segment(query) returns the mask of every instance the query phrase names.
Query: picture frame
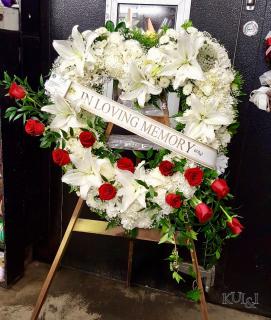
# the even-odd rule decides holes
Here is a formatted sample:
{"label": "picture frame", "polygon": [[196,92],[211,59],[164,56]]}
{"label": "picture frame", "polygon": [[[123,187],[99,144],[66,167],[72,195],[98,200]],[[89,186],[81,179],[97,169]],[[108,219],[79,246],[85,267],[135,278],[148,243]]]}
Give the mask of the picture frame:
{"label": "picture frame", "polygon": [[[110,20],[116,23],[119,21],[120,15],[126,8],[130,6],[132,10],[134,10],[136,15],[143,16],[145,15],[147,18],[149,14],[152,18],[156,15],[160,15],[169,13],[169,11],[175,9],[175,25],[168,25],[173,28],[177,28],[182,25],[185,21],[189,19],[190,15],[191,4],[191,0],[106,0],[106,8],[105,21]],[[145,12],[143,11],[145,6]],[[168,18],[166,15],[164,18]],[[121,8],[123,10],[121,13]],[[170,8],[171,10],[166,10]]]}

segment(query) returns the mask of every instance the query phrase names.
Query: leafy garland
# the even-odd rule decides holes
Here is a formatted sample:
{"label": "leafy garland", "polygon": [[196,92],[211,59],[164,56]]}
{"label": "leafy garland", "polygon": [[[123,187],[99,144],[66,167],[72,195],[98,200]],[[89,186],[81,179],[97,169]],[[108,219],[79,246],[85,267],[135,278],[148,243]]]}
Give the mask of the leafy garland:
{"label": "leafy garland", "polygon": [[[203,243],[206,249],[204,263],[206,269],[210,268],[220,258],[223,244],[226,239],[235,237],[242,231],[243,227],[232,212],[232,208],[227,204],[232,198],[225,180],[220,178],[218,171],[199,167],[192,164],[187,160],[171,154],[168,150],[162,149],[158,151],[151,149],[145,152],[134,151],[135,156],[143,162],[146,170],[154,170],[158,168],[163,176],[172,176],[178,174],[184,176],[189,183],[195,189],[192,198],[185,199],[183,193],[177,190],[167,203],[171,208],[170,213],[153,220],[152,227],[160,229],[163,235],[159,243],[172,243],[174,247],[169,258],[169,266],[173,277],[178,283],[183,280],[178,267],[182,261],[177,246],[191,248],[191,240],[197,240],[199,234],[204,239]],[[11,77],[5,72],[4,80],[0,82],[9,92],[10,97],[15,99],[15,105],[6,110],[5,117],[12,121],[22,119],[25,124],[25,131],[32,136],[41,136],[40,148],[50,148],[54,145],[53,158],[54,162],[61,166],[65,173],[74,168],[67,152],[69,143],[73,139],[85,149],[90,148],[93,155],[99,159],[108,159],[112,166],[121,170],[120,162],[123,158],[120,150],[109,149],[105,144],[105,133],[106,123],[100,118],[83,111],[80,115],[80,120],[84,123],[84,127],[76,128],[71,127],[67,130],[53,130],[50,126],[52,119],[51,113],[41,109],[51,103],[52,98],[45,94],[43,78],[40,79],[40,89],[36,92],[30,87],[26,79],[21,79],[17,76]],[[157,47],[162,37],[166,35],[169,29],[165,27],[160,33],[147,33],[139,29],[128,29],[123,21],[116,26],[109,20],[105,26],[108,32],[121,34],[125,40],[135,40],[146,50]],[[146,205],[149,210],[163,210],[154,200],[157,195],[155,188],[140,179],[135,179],[136,183],[146,190]],[[186,111],[190,109],[184,89],[180,87],[175,91],[171,83],[164,91],[166,92],[177,91],[180,98],[180,109],[175,118],[182,117]],[[235,72],[231,87],[236,100],[233,105],[237,114],[238,97],[242,94],[241,90],[243,81],[239,73]],[[109,226],[113,227],[122,224],[119,217],[109,219],[104,210],[94,209],[98,214],[109,221]],[[239,126],[236,120],[228,126],[229,134],[234,134]],[[124,161],[124,170],[134,172],[135,168],[130,162]],[[115,181],[109,179],[101,174],[104,185],[114,185]],[[198,296],[197,289],[188,293],[189,298],[196,300]],[[178,122],[176,130],[183,131],[186,123]],[[126,230],[130,236],[136,236],[137,228]],[[103,33],[95,39],[95,43],[107,39]],[[183,27],[184,31],[193,28],[191,22],[187,22]],[[149,100],[149,104],[154,104],[156,96],[152,95]],[[86,146],[82,133],[88,142],[93,140],[91,145]],[[78,187],[71,186],[72,190],[79,192]],[[226,148],[220,148],[220,151],[226,152]],[[171,172],[167,172],[169,164]],[[101,90],[98,84],[96,90]],[[135,100],[135,106],[139,107]],[[95,200],[99,200],[98,194]]]}

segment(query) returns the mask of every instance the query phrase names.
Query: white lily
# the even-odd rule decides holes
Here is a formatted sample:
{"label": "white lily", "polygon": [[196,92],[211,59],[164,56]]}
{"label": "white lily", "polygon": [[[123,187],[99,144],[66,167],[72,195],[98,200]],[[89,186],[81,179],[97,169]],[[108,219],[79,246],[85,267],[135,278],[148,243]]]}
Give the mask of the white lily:
{"label": "white lily", "polygon": [[129,171],[125,170],[116,170],[116,179],[122,186],[118,192],[118,196],[122,196],[122,201],[121,212],[126,211],[136,200],[140,204],[141,208],[146,208],[146,203],[145,198],[148,191],[145,187],[139,184],[136,180],[138,179],[144,181],[145,177],[144,161],[142,161],[136,168],[135,172],[133,173]]}
{"label": "white lily", "polygon": [[144,107],[145,101],[146,103],[147,97],[151,94],[156,95],[160,94],[162,90],[159,86],[155,85],[148,80],[145,76],[143,72],[139,70],[137,65],[135,64],[137,63],[132,62],[129,66],[129,72],[127,73],[127,77],[124,81],[128,81],[130,89],[130,90],[121,94],[120,99],[124,100],[128,100],[131,101],[137,99],[138,103],[141,107]]}
{"label": "white lily", "polygon": [[61,67],[63,71],[67,68],[72,66],[76,66],[76,70],[80,76],[84,76],[84,71],[85,63],[94,64],[96,60],[94,55],[94,51],[91,49],[91,45],[98,36],[98,34],[92,31],[88,31],[82,34],[78,30],[78,25],[75,25],[72,30],[71,40],[53,40],[53,46],[57,52],[63,59],[60,67]]}
{"label": "white lily", "polygon": [[[70,185],[76,186],[80,188],[80,196],[85,200],[87,197],[88,192],[92,187],[96,188],[100,187],[103,182],[102,175],[108,170],[108,166],[112,167],[112,171],[113,173],[113,168],[108,159],[100,159],[92,155],[91,150],[86,148],[85,154],[83,159],[78,158],[70,154],[71,161],[75,165],[76,169],[72,169],[67,171],[62,177],[62,182],[66,183]],[[108,176],[107,176],[106,178],[112,178]]]}
{"label": "white lily", "polygon": [[208,143],[212,142],[215,138],[215,131],[219,126],[231,124],[233,120],[231,115],[217,111],[217,104],[218,102],[214,99],[209,99],[206,103],[201,102],[199,98],[193,93],[190,97],[190,102],[191,108],[185,111],[182,117],[176,118],[177,121],[186,125],[183,133],[192,138],[196,139],[200,139],[204,142]]}
{"label": "white lily", "polygon": [[202,70],[197,60],[197,56],[200,48],[203,44],[203,39],[194,35],[188,35],[185,31],[178,36],[177,48],[171,49],[166,48],[162,49],[168,56],[169,64],[163,68],[160,74],[161,76],[165,76],[174,77],[173,84],[175,91],[179,86],[183,86],[187,79],[198,80],[204,80],[204,75]]}
{"label": "white lily", "polygon": [[78,119],[77,115],[80,110],[79,106],[74,106],[70,104],[62,97],[58,95],[54,97],[54,104],[45,106],[40,109],[55,116],[50,124],[50,128],[55,131],[60,130],[60,129],[67,132],[70,128],[78,128],[86,126],[81,122]]}

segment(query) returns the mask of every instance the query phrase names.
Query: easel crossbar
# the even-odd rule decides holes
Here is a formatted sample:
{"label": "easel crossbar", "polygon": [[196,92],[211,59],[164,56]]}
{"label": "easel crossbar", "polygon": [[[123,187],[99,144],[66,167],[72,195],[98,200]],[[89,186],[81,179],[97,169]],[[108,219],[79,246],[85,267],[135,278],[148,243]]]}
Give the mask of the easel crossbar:
{"label": "easel crossbar", "polygon": [[[108,223],[104,221],[93,220],[89,219],[80,219],[82,218],[78,219],[73,229],[74,232],[79,232],[104,235],[110,236],[125,237],[125,230],[121,227],[108,228]],[[159,242],[159,241],[161,237],[161,233],[159,230],[153,229],[139,229],[135,239],[144,240],[148,241]]]}

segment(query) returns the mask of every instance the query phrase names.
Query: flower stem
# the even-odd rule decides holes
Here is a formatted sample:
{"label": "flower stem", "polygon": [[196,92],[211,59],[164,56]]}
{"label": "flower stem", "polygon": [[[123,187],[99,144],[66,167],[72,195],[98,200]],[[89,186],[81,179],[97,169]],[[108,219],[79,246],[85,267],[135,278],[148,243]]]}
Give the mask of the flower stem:
{"label": "flower stem", "polygon": [[224,214],[225,214],[229,221],[233,220],[232,219],[232,218],[220,204],[220,208]]}

